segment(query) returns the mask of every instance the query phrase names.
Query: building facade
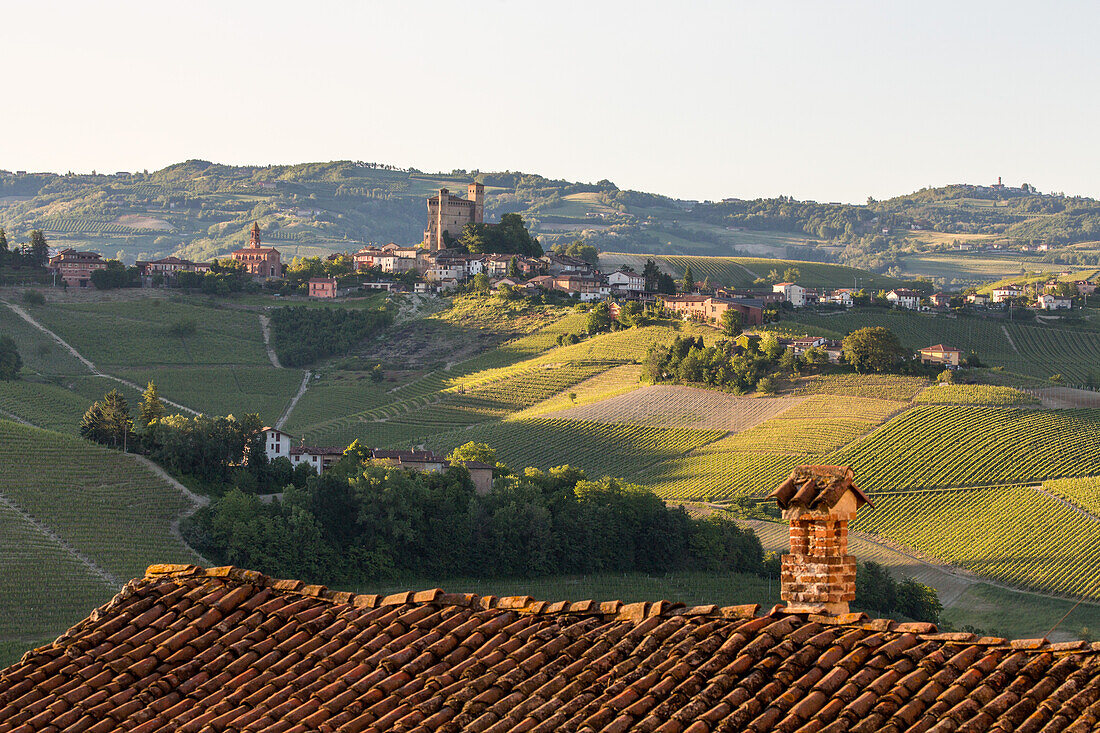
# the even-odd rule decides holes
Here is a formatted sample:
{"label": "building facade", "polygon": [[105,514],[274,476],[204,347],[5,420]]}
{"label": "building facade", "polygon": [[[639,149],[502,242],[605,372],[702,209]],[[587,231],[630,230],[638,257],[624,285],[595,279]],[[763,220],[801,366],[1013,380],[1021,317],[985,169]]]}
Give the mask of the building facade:
{"label": "building facade", "polygon": [[466,199],[450,194],[446,188],[439,189],[437,194],[427,199],[428,219],[428,227],[424,232],[423,247],[433,251],[446,248],[443,237],[444,233],[456,238],[460,235],[466,224],[483,223],[484,199],[484,185],[479,183],[472,183],[468,185]]}
{"label": "building facade", "polygon": [[248,247],[232,252],[233,259],[241,264],[248,273],[257,278],[272,278],[281,277],[283,273],[280,253],[274,248],[262,246],[260,229],[257,221],[253,226],[250,233],[250,243]]}
{"label": "building facade", "polygon": [[77,287],[88,287],[91,283],[91,275],[95,270],[106,269],[107,264],[100,254],[93,252],[80,252],[70,248],[63,250],[49,260],[49,269],[55,272],[63,282],[70,286]]}

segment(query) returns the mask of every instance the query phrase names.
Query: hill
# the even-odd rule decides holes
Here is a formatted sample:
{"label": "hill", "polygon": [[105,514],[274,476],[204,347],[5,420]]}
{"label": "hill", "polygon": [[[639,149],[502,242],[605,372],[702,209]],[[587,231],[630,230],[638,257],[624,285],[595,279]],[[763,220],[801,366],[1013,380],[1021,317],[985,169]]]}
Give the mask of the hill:
{"label": "hill", "polygon": [[88,609],[108,601],[128,579],[142,573],[151,558],[172,558],[180,562],[200,561],[173,531],[174,522],[195,503],[167,481],[133,457],[109,451],[82,440],[0,419],[0,534],[0,643],[35,641],[57,633],[86,614]]}
{"label": "hill", "polygon": [[[613,182],[581,183],[516,172],[455,171],[435,174],[360,161],[236,167],[192,159],[157,171],[106,175],[0,174],[0,222],[18,242],[33,228],[44,229],[53,245],[91,249],[129,262],[172,254],[204,260],[244,245],[251,222],[259,221],[267,239],[290,257],[354,250],[368,242],[420,242],[425,223],[425,198],[441,186],[460,191],[474,178],[486,184],[486,216],[492,221],[507,213],[521,213],[545,246],[581,238],[608,252],[738,256],[837,262],[893,275],[925,275],[969,283],[983,267],[996,277],[1036,263],[1060,262],[1094,266],[1100,263],[1100,201],[1078,197],[1040,194],[1032,188],[951,185],[860,205],[824,204],[787,198],[698,202],[617,188]],[[992,261],[958,272],[933,259],[964,247],[984,248],[998,246]],[[1014,259],[1022,247],[1051,246],[1051,251]]]}

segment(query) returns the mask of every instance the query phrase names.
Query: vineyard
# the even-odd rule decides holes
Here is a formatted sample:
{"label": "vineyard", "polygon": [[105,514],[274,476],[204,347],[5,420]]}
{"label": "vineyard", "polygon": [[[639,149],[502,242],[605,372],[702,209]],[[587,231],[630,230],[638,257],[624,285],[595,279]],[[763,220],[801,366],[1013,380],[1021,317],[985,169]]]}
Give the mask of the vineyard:
{"label": "vineyard", "polygon": [[157,230],[133,227],[121,224],[80,218],[82,219],[50,219],[39,222],[37,228],[47,233],[82,234],[111,234],[115,235],[161,233]]}
{"label": "vineyard", "polygon": [[1002,486],[993,488],[941,491],[914,491],[873,495],[874,508],[862,511],[852,527],[857,530],[877,534],[998,581],[1043,592],[1100,598],[1100,524],[1060,501],[1026,486]]}
{"label": "vineyard", "polygon": [[301,383],[303,373],[299,370],[249,366],[234,367],[218,366],[166,367],[158,369],[114,369],[113,374],[142,386],[154,380],[161,397],[177,402],[197,411],[210,415],[258,413],[266,423],[272,423],[278,419]]}
{"label": "vineyard", "polygon": [[4,413],[43,428],[74,435],[78,435],[80,418],[91,403],[74,392],[53,384],[33,382],[25,380],[0,382],[0,418],[5,417]]}
{"label": "vineyard", "polygon": [[545,469],[567,463],[583,469],[592,477],[611,475],[634,480],[641,470],[657,461],[666,460],[722,437],[724,431],[707,431],[682,428],[668,428],[538,418],[529,420],[489,423],[469,429],[437,434],[430,440],[429,447],[440,452],[446,452],[469,441],[485,442],[497,450],[498,459],[515,468],[533,466]]}
{"label": "vineyard", "polygon": [[895,332],[905,347],[916,350],[933,344],[942,343],[977,354],[984,364],[1001,367],[1021,376],[1044,380],[1060,373],[1068,384],[1083,385],[1100,373],[1096,363],[1100,350],[1100,333],[1045,325],[1022,325],[1018,323],[972,317],[949,318],[900,310],[859,309],[828,317],[807,312],[793,314],[793,321],[818,331],[825,330],[833,334],[842,335],[867,326],[883,326]]}
{"label": "vineyard", "polygon": [[625,423],[663,427],[685,427],[703,430],[743,431],[753,427],[797,405],[800,400],[796,398],[763,398],[739,397],[723,392],[687,386],[653,385],[590,405],[567,409],[549,416],[554,418],[611,423]]}
{"label": "vineyard", "polygon": [[[858,280],[859,286],[878,289],[897,287],[900,282],[896,279],[847,266],[814,262],[743,257],[680,256],[668,255],[634,255],[632,259],[640,259],[644,264],[644,258],[649,257],[663,264],[679,278],[689,265],[697,282],[709,278],[713,284],[741,288],[751,287],[757,278],[766,278],[773,269],[781,276],[786,269],[795,267],[799,272],[798,283],[806,287],[817,288],[831,288],[854,287]],[[600,259],[616,260],[623,255],[619,253],[608,253]]]}
{"label": "vineyard", "polygon": [[629,364],[611,368],[577,384],[568,392],[562,392],[514,414],[506,419],[525,419],[547,415],[551,413],[577,406],[598,402],[640,389],[643,385],[639,381],[641,369],[638,365]]}
{"label": "vineyard", "polygon": [[1100,477],[1088,477],[1084,478],[1071,478],[1046,481],[1042,485],[1043,490],[1064,498],[1080,507],[1084,510],[1100,518]]}
{"label": "vineyard", "polygon": [[870,398],[885,400],[910,401],[929,384],[925,378],[896,375],[854,374],[824,374],[801,379],[791,390],[791,394],[800,396],[821,394]]}
{"label": "vineyard", "polygon": [[919,406],[905,412],[863,440],[826,458],[829,463],[852,466],[863,490],[887,491],[905,488],[978,486],[1002,483],[1013,483],[1100,473],[1100,454],[1096,449],[1100,435],[1100,410],[1062,410],[1050,411],[978,406]]}
{"label": "vineyard", "polygon": [[[23,632],[40,624],[43,631],[57,630],[58,621],[75,620],[87,612],[89,598],[107,599],[115,590],[72,561],[72,556],[15,510],[12,505],[59,536],[67,544],[122,581],[140,575],[150,562],[193,562],[197,559],[170,531],[170,525],[189,504],[183,496],[131,458],[81,440],[0,420],[0,497],[7,502],[0,506],[0,543],[4,559],[0,581],[0,628],[16,623],[51,598],[59,605],[52,611],[44,608],[41,620],[31,619],[17,628]],[[61,583],[73,580],[71,592],[57,600],[58,589],[70,590],[67,585],[48,586],[51,581]]]}
{"label": "vineyard", "polygon": [[751,452],[823,455],[846,445],[869,432],[906,406],[906,403],[868,398],[818,395],[809,397],[764,423],[730,438],[724,445],[730,449]]}
{"label": "vineyard", "polygon": [[1039,399],[1025,392],[1011,387],[987,385],[945,385],[941,384],[932,386],[917,396],[914,400],[919,403],[1004,406],[1039,404]]}

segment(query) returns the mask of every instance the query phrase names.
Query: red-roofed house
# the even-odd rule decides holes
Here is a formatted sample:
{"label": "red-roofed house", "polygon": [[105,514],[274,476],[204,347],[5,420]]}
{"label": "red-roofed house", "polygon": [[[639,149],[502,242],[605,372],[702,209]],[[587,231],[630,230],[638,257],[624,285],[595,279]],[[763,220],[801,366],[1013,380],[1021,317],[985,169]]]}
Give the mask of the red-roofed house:
{"label": "red-roofed house", "polygon": [[57,255],[49,259],[48,268],[59,275],[64,282],[71,286],[78,287],[88,287],[91,283],[91,275],[95,270],[106,269],[108,263],[96,252],[79,252],[70,248],[61,250]]}
{"label": "red-roofed house", "polygon": [[961,360],[961,350],[940,344],[920,349],[920,358],[923,363],[935,363],[942,364],[952,367],[958,367]]}
{"label": "red-roofed house", "polygon": [[333,298],[337,297],[337,279],[332,277],[324,277],[320,278],[311,278],[308,282],[308,291],[309,297],[324,298]]}

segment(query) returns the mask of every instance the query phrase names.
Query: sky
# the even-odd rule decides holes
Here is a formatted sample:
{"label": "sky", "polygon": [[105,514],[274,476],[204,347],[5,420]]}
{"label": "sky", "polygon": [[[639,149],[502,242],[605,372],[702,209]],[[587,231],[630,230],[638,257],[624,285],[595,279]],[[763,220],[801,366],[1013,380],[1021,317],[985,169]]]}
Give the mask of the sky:
{"label": "sky", "polygon": [[864,202],[949,183],[1030,183],[1042,190],[1100,197],[1097,76],[1100,65],[1100,2],[693,2],[599,1],[367,2],[195,1],[180,3],[5,0],[0,8],[3,66],[0,169],[75,172],[155,169],[193,157],[229,164],[292,163],[344,159],[372,161],[425,170],[517,170],[577,181],[609,179],[626,188],[691,199],[752,198],[782,194],[820,201]]}

